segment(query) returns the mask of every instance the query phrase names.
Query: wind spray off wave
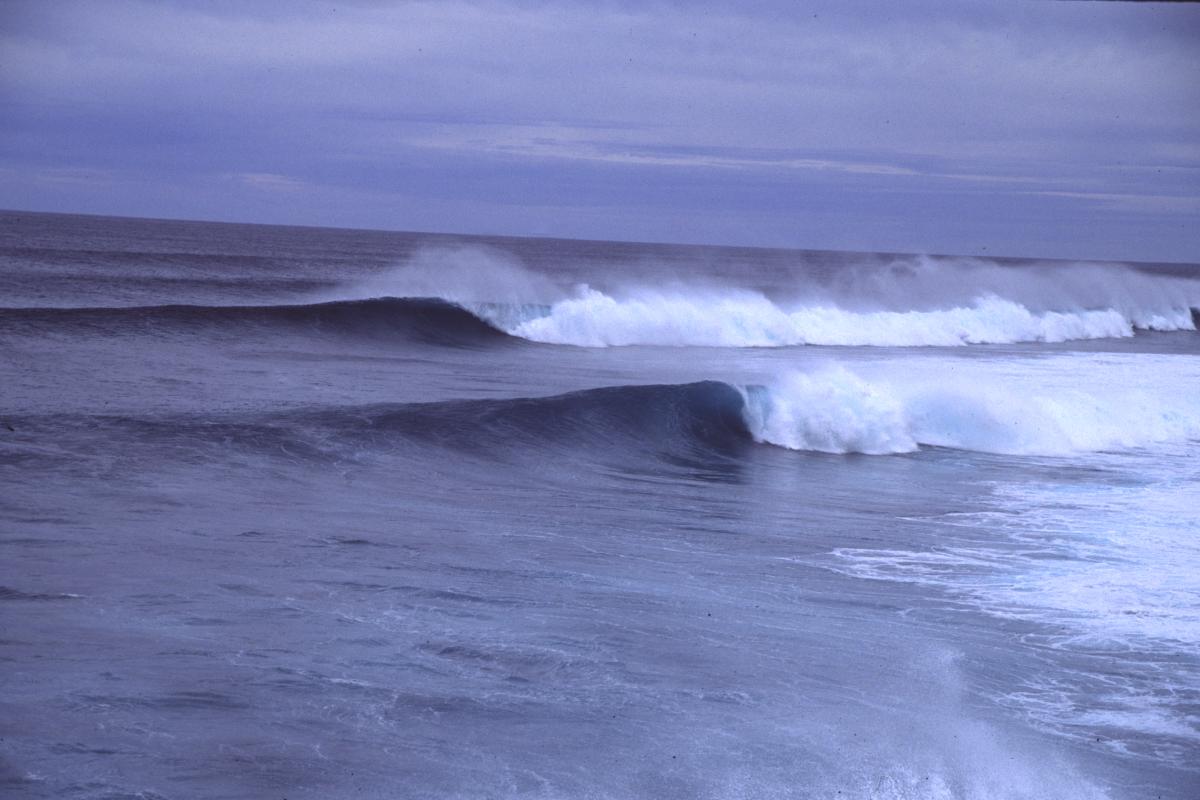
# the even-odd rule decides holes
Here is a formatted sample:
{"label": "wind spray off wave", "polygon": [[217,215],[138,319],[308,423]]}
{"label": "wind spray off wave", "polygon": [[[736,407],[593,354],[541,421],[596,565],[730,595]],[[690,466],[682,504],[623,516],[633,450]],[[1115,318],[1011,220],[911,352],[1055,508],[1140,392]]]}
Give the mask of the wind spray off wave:
{"label": "wind spray off wave", "polygon": [[675,265],[668,271],[655,264],[623,264],[605,284],[568,283],[527,267],[510,255],[477,248],[431,249],[422,250],[406,263],[336,295],[341,300],[386,297],[437,297],[460,305],[510,335],[542,343],[593,347],[626,346],[779,347],[803,345],[892,346],[906,347],[1065,341],[1132,337],[1136,331],[1195,331],[1200,298],[1200,282],[1188,273],[1162,273],[1122,265],[1029,263],[1020,266],[976,259],[897,257],[891,262],[849,260],[823,270],[810,269],[802,259],[768,275],[751,271],[734,283],[728,275],[716,283],[702,277],[704,265]]}

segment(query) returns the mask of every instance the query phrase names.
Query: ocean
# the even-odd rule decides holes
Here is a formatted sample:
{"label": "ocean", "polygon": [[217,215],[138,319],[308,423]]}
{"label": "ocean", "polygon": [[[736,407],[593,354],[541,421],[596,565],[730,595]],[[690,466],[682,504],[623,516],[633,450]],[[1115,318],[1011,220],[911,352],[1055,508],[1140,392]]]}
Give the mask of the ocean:
{"label": "ocean", "polygon": [[1200,780],[1200,266],[792,251],[377,232],[3,212],[0,236],[0,791],[15,798],[1197,798]]}

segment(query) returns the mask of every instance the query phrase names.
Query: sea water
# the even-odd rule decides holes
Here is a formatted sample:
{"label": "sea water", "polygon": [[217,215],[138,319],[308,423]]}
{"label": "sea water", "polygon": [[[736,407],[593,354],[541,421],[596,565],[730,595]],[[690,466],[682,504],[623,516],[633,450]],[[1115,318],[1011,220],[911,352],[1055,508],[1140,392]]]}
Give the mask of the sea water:
{"label": "sea water", "polygon": [[3,213],[0,224],[0,783],[10,797],[881,798],[1192,798],[1200,793],[1200,345],[1195,329],[1200,268],[531,240]]}

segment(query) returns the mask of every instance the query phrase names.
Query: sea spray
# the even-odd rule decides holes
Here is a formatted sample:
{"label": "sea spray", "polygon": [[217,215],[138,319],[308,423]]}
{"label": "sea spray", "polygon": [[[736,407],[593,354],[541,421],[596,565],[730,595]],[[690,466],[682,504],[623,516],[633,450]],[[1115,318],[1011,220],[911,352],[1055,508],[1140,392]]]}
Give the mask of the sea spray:
{"label": "sea spray", "polygon": [[988,260],[921,256],[894,257],[890,263],[849,261],[827,274],[805,270],[803,260],[771,277],[769,288],[747,274],[745,282],[726,276],[718,280],[697,275],[648,281],[643,276],[656,271],[651,264],[618,265],[602,283],[585,282],[531,270],[518,257],[492,247],[423,247],[402,264],[319,299],[358,299],[384,297],[437,297],[463,306],[512,335],[542,343],[595,347],[624,346],[782,347],[803,345],[920,347],[983,344],[1048,343],[1133,336],[1137,330],[1195,331],[1194,308],[1200,307],[1200,281],[1182,274],[1165,274],[1119,264],[1054,263],[1002,264]]}

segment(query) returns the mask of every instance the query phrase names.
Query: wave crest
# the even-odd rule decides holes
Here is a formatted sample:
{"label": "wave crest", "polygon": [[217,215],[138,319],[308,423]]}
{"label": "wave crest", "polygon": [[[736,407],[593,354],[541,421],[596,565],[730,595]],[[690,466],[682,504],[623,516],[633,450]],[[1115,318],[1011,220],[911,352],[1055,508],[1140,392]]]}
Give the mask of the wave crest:
{"label": "wave crest", "polygon": [[794,374],[774,387],[752,386],[743,388],[747,426],[757,441],[779,445],[789,449],[839,453],[855,452],[871,454],[903,453],[916,450],[919,444],[912,436],[903,406],[896,397],[869,384],[846,370],[838,368],[814,375]]}
{"label": "wave crest", "polygon": [[969,380],[928,382],[917,378],[868,381],[838,365],[816,373],[790,375],[769,386],[744,386],[746,424],[755,440],[791,449],[837,453],[883,454],[913,452],[923,445],[1016,455],[1055,455],[1135,448],[1161,442],[1200,439],[1200,403],[1184,394],[1155,391],[1152,387],[1096,390],[1044,389],[1029,390],[1015,383],[985,388]]}
{"label": "wave crest", "polygon": [[804,305],[787,308],[761,294],[743,290],[701,293],[674,293],[643,291],[620,298],[583,286],[575,296],[546,306],[526,308],[524,319],[510,311],[501,317],[495,309],[477,308],[477,312],[514,336],[539,342],[594,347],[640,345],[736,347],[770,347],[803,345],[890,346],[951,346],[1029,342],[1053,342],[1132,336],[1136,329],[1167,331],[1195,330],[1192,312],[1187,305],[1125,312],[1113,308],[1035,313],[1017,302],[992,295],[981,296],[969,305],[933,310],[881,311],[853,311],[833,305]]}

